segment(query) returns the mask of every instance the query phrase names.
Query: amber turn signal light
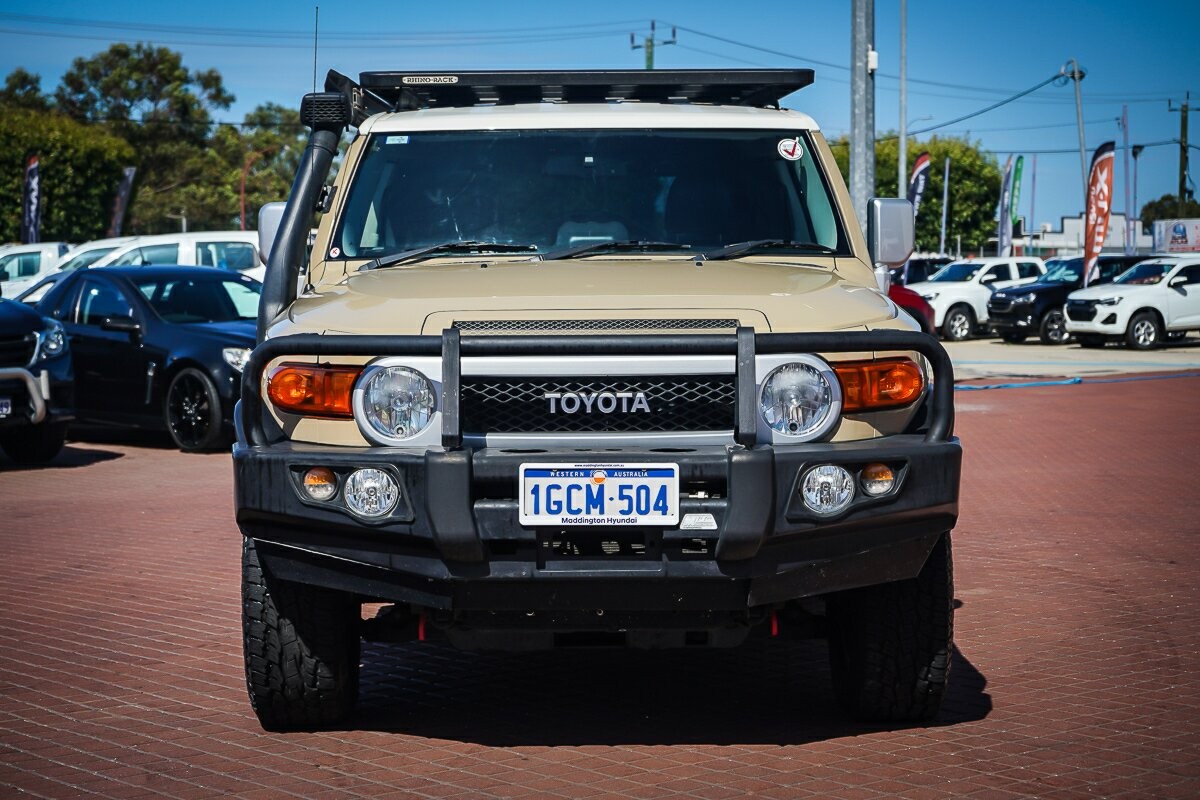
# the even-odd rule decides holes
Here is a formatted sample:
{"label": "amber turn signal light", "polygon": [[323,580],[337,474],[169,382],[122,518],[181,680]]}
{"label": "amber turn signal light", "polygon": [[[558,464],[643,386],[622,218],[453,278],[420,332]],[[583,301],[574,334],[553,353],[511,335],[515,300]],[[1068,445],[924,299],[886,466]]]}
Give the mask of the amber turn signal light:
{"label": "amber turn signal light", "polygon": [[273,370],[268,380],[268,396],[275,406],[284,411],[309,416],[339,418],[352,418],[351,399],[353,386],[363,368],[358,366],[318,365],[285,363]]}
{"label": "amber turn signal light", "polygon": [[921,369],[913,360],[906,358],[893,358],[868,361],[842,362],[833,365],[842,389],[844,412],[869,411],[902,407],[910,404],[919,398],[924,388],[924,377]]}

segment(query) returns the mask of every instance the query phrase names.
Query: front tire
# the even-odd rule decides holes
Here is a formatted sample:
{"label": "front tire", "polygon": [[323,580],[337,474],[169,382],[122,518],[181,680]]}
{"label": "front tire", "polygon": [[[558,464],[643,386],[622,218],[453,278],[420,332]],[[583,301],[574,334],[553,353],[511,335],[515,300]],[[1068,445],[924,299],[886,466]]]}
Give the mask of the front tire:
{"label": "front tire", "polygon": [[185,452],[200,452],[213,449],[221,442],[223,434],[221,404],[215,384],[206,373],[196,368],[188,367],[178,372],[170,382],[164,402],[164,420],[170,436],[178,448]]}
{"label": "front tire", "polygon": [[917,578],[841,592],[829,598],[827,604],[830,635],[830,657],[835,693],[841,706],[857,719],[876,722],[929,721],[938,715],[950,672],[953,631],[953,581],[950,539],[948,533],[939,539]]}
{"label": "front tire", "polygon": [[1156,314],[1148,311],[1143,311],[1134,315],[1130,321],[1126,334],[1126,342],[1131,348],[1139,350],[1149,350],[1162,345],[1163,331]]}
{"label": "front tire", "polygon": [[1067,343],[1071,336],[1066,327],[1066,320],[1062,310],[1051,310],[1043,316],[1039,330],[1039,338],[1042,343],[1048,345],[1061,345]]}
{"label": "front tire", "polygon": [[243,544],[242,575],[243,635],[246,681],[251,704],[264,730],[312,729],[332,725],[348,716],[357,702],[360,646],[359,627],[360,606],[352,595],[328,589],[281,581],[262,570],[253,540],[246,538]]}
{"label": "front tire", "polygon": [[947,313],[942,326],[942,332],[943,338],[949,341],[962,341],[971,337],[976,325],[975,315],[968,306],[953,306]]}
{"label": "front tire", "polygon": [[15,462],[22,465],[41,464],[51,461],[61,450],[65,442],[67,427],[65,423],[45,423],[32,425],[6,432],[0,438],[0,448]]}

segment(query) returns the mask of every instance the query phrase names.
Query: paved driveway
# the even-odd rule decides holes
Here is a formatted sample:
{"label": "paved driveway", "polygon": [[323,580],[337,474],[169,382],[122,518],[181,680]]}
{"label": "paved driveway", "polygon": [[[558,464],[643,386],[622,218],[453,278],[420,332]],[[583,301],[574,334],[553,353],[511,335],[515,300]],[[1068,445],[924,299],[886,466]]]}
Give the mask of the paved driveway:
{"label": "paved driveway", "polygon": [[361,711],[344,730],[284,735],[262,733],[249,710],[242,681],[238,587],[238,532],[232,520],[231,469],[227,455],[186,456],[148,441],[105,440],[72,444],[50,469],[20,471],[0,463],[0,797],[718,798],[1139,797],[1196,798],[1200,786],[1200,377],[959,393],[959,432],[966,450],[961,522],[955,536],[958,652],[942,720],[928,727],[878,727],[847,723],[833,706],[822,642],[776,643],[727,652],[477,655],[420,644],[365,647]]}

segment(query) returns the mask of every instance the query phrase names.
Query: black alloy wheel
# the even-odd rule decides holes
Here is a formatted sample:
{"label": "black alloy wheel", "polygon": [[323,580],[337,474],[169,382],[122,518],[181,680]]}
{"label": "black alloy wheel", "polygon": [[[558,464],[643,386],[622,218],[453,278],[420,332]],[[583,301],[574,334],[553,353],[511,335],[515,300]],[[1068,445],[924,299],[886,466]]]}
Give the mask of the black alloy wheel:
{"label": "black alloy wheel", "polygon": [[210,377],[201,370],[189,367],[182,370],[171,380],[164,403],[164,414],[166,425],[172,439],[179,448],[186,452],[198,452],[212,449],[220,442],[222,435],[222,421],[220,401],[216,387]]}
{"label": "black alloy wheel", "polygon": [[1049,345],[1059,345],[1067,343],[1072,336],[1066,328],[1066,320],[1062,310],[1054,309],[1044,315],[1041,323],[1039,336],[1042,343]]}

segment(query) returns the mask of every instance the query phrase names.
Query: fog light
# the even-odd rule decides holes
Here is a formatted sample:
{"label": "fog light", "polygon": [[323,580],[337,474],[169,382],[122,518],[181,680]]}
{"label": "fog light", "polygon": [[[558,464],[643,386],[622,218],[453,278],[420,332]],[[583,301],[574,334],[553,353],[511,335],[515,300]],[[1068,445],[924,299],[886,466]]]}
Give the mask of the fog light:
{"label": "fog light", "polygon": [[801,490],[804,505],[814,513],[824,516],[829,516],[839,513],[847,508],[853,500],[855,492],[855,481],[847,469],[834,465],[823,465],[812,469],[806,473],[802,481]]}
{"label": "fog light", "polygon": [[883,464],[870,464],[863,469],[861,475],[861,485],[865,493],[870,496],[876,497],[884,495],[891,491],[895,483],[895,474],[891,468]]}
{"label": "fog light", "polygon": [[399,494],[399,488],[394,478],[387,472],[377,469],[365,468],[354,471],[347,480],[344,489],[344,497],[347,507],[354,513],[361,516],[375,518],[387,515],[396,505]]}
{"label": "fog light", "polygon": [[331,499],[335,495],[337,488],[337,479],[335,474],[331,469],[323,467],[315,467],[308,470],[303,476],[303,485],[306,492],[313,500],[324,501]]}

